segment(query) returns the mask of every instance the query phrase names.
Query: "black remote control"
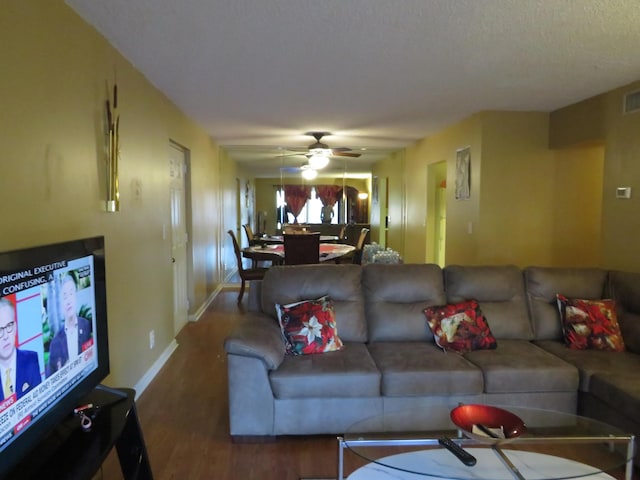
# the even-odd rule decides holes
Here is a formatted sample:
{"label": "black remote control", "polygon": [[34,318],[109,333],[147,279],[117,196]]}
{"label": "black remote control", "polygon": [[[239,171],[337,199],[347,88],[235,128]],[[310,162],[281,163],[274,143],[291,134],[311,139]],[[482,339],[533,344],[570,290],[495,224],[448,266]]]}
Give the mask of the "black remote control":
{"label": "black remote control", "polygon": [[438,441],[441,445],[447,449],[457,457],[461,462],[467,466],[474,466],[476,463],[476,458],[469,453],[460,446],[447,437],[441,437]]}

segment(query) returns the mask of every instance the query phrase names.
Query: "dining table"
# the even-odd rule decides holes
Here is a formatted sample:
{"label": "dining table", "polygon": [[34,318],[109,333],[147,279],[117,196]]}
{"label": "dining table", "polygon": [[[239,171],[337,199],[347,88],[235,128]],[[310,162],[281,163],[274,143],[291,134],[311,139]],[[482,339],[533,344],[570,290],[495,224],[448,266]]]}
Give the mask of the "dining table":
{"label": "dining table", "polygon": [[[268,244],[284,244],[284,235],[264,235],[262,236],[256,236],[252,241],[253,245]],[[336,235],[320,235],[320,243],[335,243],[339,241],[340,237]]]}
{"label": "dining table", "polygon": [[[263,245],[255,245],[248,247],[242,249],[242,254],[244,258],[251,259],[253,262],[268,261],[275,265],[284,263],[285,253],[283,244],[265,244]],[[319,254],[319,262],[323,262],[335,260],[354,251],[356,246],[337,243],[320,243]]]}

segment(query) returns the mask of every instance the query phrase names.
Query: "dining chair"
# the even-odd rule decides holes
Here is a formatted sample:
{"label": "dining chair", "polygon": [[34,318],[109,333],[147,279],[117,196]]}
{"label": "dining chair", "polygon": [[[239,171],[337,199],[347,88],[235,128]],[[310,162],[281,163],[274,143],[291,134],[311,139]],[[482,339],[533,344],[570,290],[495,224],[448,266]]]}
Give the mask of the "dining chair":
{"label": "dining chair", "polygon": [[312,232],[314,233],[294,234],[283,234],[284,242],[285,265],[316,264],[320,262],[320,232]]}
{"label": "dining chair", "polygon": [[346,224],[342,224],[338,236],[338,241],[341,242],[345,239],[346,239]]}
{"label": "dining chair", "polygon": [[242,300],[245,290],[245,285],[247,281],[258,280],[262,280],[268,268],[256,268],[244,269],[241,250],[236,238],[232,230],[229,230],[228,233],[232,239],[234,251],[237,262],[238,273],[241,279],[241,284],[240,291],[238,296],[237,303],[240,304]]}
{"label": "dining chair", "polygon": [[362,253],[365,241],[368,234],[370,230],[367,228],[362,228],[360,232],[355,251],[353,253],[353,263],[358,264],[362,264]]}
{"label": "dining chair", "polygon": [[243,224],[243,228],[247,237],[248,245],[253,245],[255,238],[254,234],[250,225],[248,224]]}
{"label": "dining chair", "polygon": [[337,259],[335,263],[346,263],[361,264],[362,260],[362,252],[367,235],[371,231],[367,228],[362,228],[359,234],[355,247],[354,251]]}

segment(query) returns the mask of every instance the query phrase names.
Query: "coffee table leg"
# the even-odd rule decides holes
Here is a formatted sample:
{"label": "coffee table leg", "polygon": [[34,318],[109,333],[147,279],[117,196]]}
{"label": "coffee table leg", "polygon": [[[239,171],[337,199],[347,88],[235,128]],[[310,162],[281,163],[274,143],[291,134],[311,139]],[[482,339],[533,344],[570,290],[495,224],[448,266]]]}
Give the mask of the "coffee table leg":
{"label": "coffee table leg", "polygon": [[627,452],[627,461],[625,475],[625,480],[632,480],[633,472],[633,459],[635,452],[635,436],[631,435],[629,439],[628,447]]}
{"label": "coffee table leg", "polygon": [[344,474],[344,467],[343,463],[344,459],[344,444],[343,437],[339,436],[337,437],[338,445],[338,461],[337,470],[338,468],[337,476],[337,480],[344,480],[343,476]]}
{"label": "coffee table leg", "polygon": [[516,479],[521,480],[525,480],[525,479],[515,465],[513,464],[499,447],[493,444],[492,448],[497,454],[500,458],[503,463],[507,466],[512,473]]}

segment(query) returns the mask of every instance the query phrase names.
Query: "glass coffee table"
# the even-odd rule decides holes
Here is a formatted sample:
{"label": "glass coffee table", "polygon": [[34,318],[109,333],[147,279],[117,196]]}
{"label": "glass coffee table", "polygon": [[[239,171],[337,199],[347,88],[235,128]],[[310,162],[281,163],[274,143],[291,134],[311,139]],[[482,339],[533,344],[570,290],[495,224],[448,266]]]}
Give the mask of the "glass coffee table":
{"label": "glass coffee table", "polygon": [[[634,436],[612,426],[586,417],[548,410],[506,406],[500,407],[520,417],[526,425],[526,431],[516,438],[501,440],[470,438],[452,422],[449,415],[452,408],[447,406],[429,407],[421,410],[387,413],[355,423],[338,440],[338,480],[365,480],[443,478],[458,480],[482,479],[505,480],[553,480],[588,477],[602,479],[613,479],[609,472],[627,480],[632,480],[635,449]],[[477,460],[473,466],[467,466],[438,442],[441,437],[449,437]],[[345,477],[345,451],[354,453],[364,464]]]}

